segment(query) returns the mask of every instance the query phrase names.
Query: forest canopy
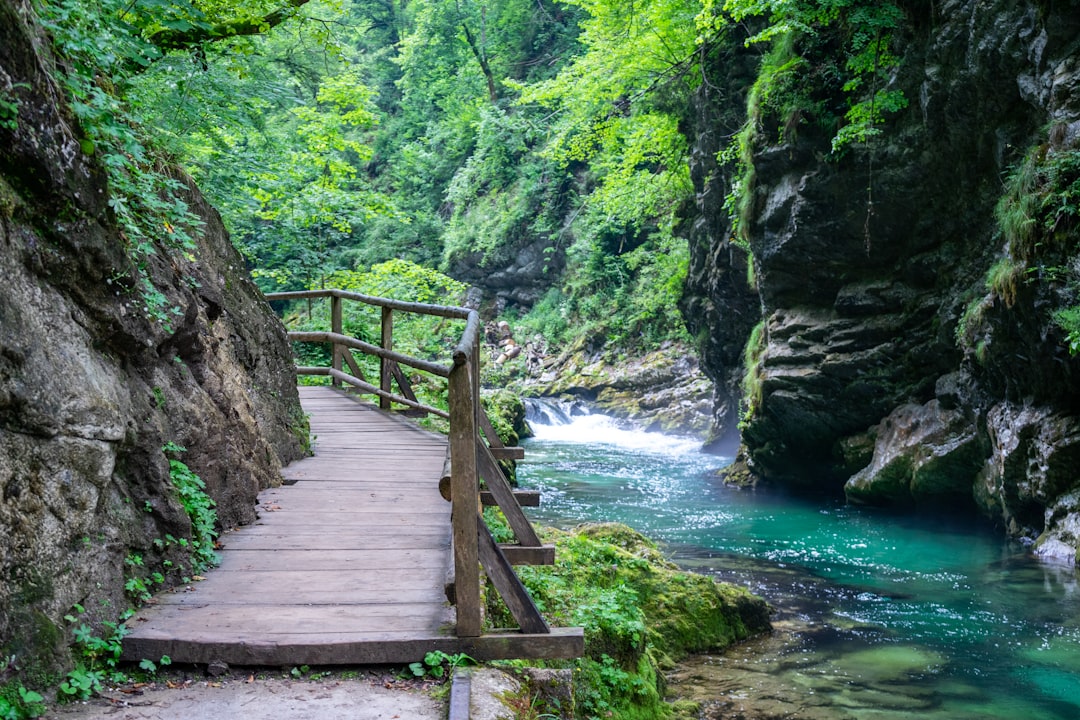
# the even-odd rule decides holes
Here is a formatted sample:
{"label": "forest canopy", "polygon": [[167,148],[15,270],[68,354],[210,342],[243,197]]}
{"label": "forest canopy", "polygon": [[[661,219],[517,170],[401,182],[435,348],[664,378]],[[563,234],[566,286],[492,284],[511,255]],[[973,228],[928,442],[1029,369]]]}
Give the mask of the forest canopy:
{"label": "forest canopy", "polygon": [[[403,259],[477,285],[526,256],[529,266],[516,268],[497,308],[558,344],[584,334],[631,346],[651,346],[686,334],[677,308],[689,255],[676,230],[679,208],[692,198],[684,131],[693,91],[704,81],[698,58],[734,23],[755,19],[761,29],[751,43],[806,33],[845,14],[855,17],[870,5],[849,0],[822,3],[677,0],[413,0],[39,0],[38,9],[65,62],[69,91],[86,136],[83,149],[100,154],[122,199],[113,204],[136,260],[149,249],[145,239],[163,228],[181,251],[197,225],[182,203],[162,201],[174,183],[155,158],[163,155],[185,168],[214,203],[265,292],[319,287],[340,271],[362,271],[392,259]],[[872,116],[847,132],[864,140],[872,130]],[[147,307],[166,321],[169,310],[157,306],[146,282]],[[855,50],[872,47],[865,31]]]}

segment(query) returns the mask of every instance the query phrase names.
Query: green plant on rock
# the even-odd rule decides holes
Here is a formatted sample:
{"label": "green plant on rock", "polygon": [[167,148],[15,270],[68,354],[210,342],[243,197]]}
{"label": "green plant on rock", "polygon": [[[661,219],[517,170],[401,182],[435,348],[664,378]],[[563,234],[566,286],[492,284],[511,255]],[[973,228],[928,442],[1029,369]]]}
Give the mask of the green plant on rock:
{"label": "green plant on rock", "polygon": [[763,399],[763,378],[762,367],[767,346],[766,320],[761,320],[752,330],[745,346],[743,355],[744,373],[741,385],[743,396],[741,402],[742,408],[740,424],[746,423],[752,418],[761,406]]}
{"label": "green plant on rock", "polygon": [[76,667],[67,674],[59,689],[63,697],[73,700],[84,700],[101,691],[106,681],[121,682],[128,677],[119,668],[123,637],[129,632],[123,622],[129,614],[116,622],[108,621],[101,623],[105,633],[99,636],[94,631],[92,627],[81,619],[86,610],[80,605],[75,605],[73,614],[66,615],[64,619],[71,624],[79,623],[73,630]]}
{"label": "green plant on rock", "polygon": [[1056,325],[1066,333],[1066,340],[1070,354],[1074,356],[1080,354],[1080,305],[1076,305],[1060,309],[1054,312],[1052,317]]}
{"label": "green plant on rock", "polygon": [[40,694],[21,685],[13,683],[0,687],[0,720],[21,720],[39,717],[45,713],[44,697]]}
{"label": "green plant on rock", "polygon": [[[218,532],[216,528],[217,518],[215,507],[216,503],[207,495],[204,481],[191,471],[189,467],[180,460],[169,458],[170,478],[180,501],[191,522],[192,534],[190,545],[192,569],[194,573],[199,573],[217,565],[221,561],[214,548]],[[185,452],[185,448],[171,442],[161,448],[167,455]]]}
{"label": "green plant on rock", "polygon": [[59,78],[85,136],[79,139],[82,153],[97,157],[109,180],[109,206],[136,272],[130,278],[125,268],[115,268],[112,280],[119,292],[139,295],[144,315],[168,329],[180,309],[168,306],[167,297],[152,284],[148,263],[159,247],[189,256],[195,248],[194,237],[200,230],[203,221],[192,213],[182,197],[185,187],[154,154],[148,136],[139,126],[117,87],[137,68],[145,67],[161,55],[160,51],[140,37],[125,17],[134,4],[118,0],[106,0],[93,4],[67,0],[39,4],[40,19],[53,38],[55,51],[65,60]]}
{"label": "green plant on rock", "polygon": [[987,288],[1010,308],[1016,303],[1021,285],[1027,284],[1044,289],[1054,288],[1054,298],[1062,306],[1049,310],[1050,322],[1064,333],[1064,341],[1073,356],[1080,351],[1080,313],[1076,302],[1080,293],[1080,278],[1075,271],[1072,260],[1080,244],[1080,149],[1062,145],[1063,132],[1052,126],[1047,132],[1050,141],[1032,147],[1006,178],[1004,192],[995,207],[995,218],[1005,245],[1005,254],[987,271]]}
{"label": "green plant on rock", "polygon": [[6,89],[0,90],[0,129],[15,130],[18,126],[18,112],[20,104],[19,98],[15,96],[14,90],[29,88],[29,85],[25,83],[15,83]]}
{"label": "green plant on rock", "polygon": [[[721,647],[768,627],[764,603],[754,600],[746,590],[718,584],[710,578],[681,571],[666,559],[650,541],[628,527],[616,524],[586,525],[570,533],[544,529],[546,540],[554,539],[557,549],[555,566],[519,568],[520,577],[539,608],[555,625],[583,625],[585,632],[586,656],[574,662],[576,707],[583,717],[668,718],[671,710],[662,701],[660,670],[687,653]],[[488,592],[488,622],[497,628],[512,625],[512,620],[493,592]],[[490,525],[498,519],[485,513]]]}
{"label": "green plant on rock", "polygon": [[[28,689],[22,684],[13,680],[0,682],[0,720],[25,720],[39,717],[45,713],[44,697],[38,692]],[[16,672],[16,656],[0,657],[0,678],[6,678],[9,672]]]}
{"label": "green plant on rock", "polygon": [[1024,279],[1024,265],[1010,257],[1005,257],[996,262],[987,272],[985,283],[987,289],[1001,299],[1010,308],[1016,303],[1020,287]]}

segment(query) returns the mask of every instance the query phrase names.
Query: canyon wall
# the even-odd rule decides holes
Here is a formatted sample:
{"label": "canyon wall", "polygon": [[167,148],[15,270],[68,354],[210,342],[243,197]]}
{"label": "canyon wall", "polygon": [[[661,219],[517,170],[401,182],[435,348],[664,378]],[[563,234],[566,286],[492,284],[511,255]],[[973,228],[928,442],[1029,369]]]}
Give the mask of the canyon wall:
{"label": "canyon wall", "polygon": [[[743,47],[744,31],[712,47],[690,134],[697,202],[684,221],[693,256],[683,310],[691,330],[700,338],[706,371],[718,384],[714,418],[718,435],[742,429],[741,469],[754,478],[813,491],[844,492],[852,502],[938,510],[976,508],[1016,536],[1029,539],[1041,556],[1075,563],[1080,533],[1080,363],[1071,353],[1068,326],[1057,314],[1080,300],[1080,173],[1080,4],[1073,2],[983,2],[952,0],[941,3],[898,2],[905,18],[890,45],[898,60],[884,88],[902,90],[908,107],[888,117],[877,137],[832,153],[833,127],[809,113],[781,116],[747,107],[760,65],[761,49]],[[802,48],[811,65],[797,80],[816,108],[842,108],[848,100],[824,68],[838,47],[825,35]],[[721,153],[748,120],[756,124],[742,229],[733,227],[728,199],[746,173]],[[1019,230],[1009,227],[1008,212],[1020,208]]]}
{"label": "canyon wall", "polygon": [[[124,585],[133,574],[163,573],[162,587],[192,574],[180,541],[191,536],[191,523],[172,484],[164,445],[170,441],[187,448],[180,458],[204,480],[224,529],[255,520],[255,496],[261,488],[280,483],[280,466],[303,453],[307,424],[298,401],[291,355],[284,329],[250,280],[216,213],[182,175],[187,205],[204,222],[194,248],[182,251],[158,241],[139,272],[116,220],[106,173],[59,91],[57,66],[26,2],[4,0],[0,2],[0,91],[10,110],[0,123],[0,472],[0,655],[38,683],[66,665],[70,626],[63,618],[78,604],[86,610],[79,622],[115,621],[133,602]],[[153,319],[141,277],[163,297],[166,319]]]}

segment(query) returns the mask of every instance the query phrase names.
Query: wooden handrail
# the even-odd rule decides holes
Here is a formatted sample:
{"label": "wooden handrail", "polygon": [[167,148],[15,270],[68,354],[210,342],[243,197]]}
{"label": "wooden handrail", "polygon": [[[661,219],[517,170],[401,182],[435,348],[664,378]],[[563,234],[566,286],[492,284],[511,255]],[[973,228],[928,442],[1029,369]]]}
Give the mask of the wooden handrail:
{"label": "wooden handrail", "polygon": [[467,319],[474,310],[468,308],[401,301],[337,289],[320,289],[322,290],[293,291],[266,294],[267,301],[302,299],[314,299],[326,297],[335,297],[359,302],[370,305],[419,314],[424,314],[456,319]]}
{"label": "wooden handrail", "polygon": [[331,343],[362,351],[367,354],[395,361],[438,376],[444,378],[449,377],[452,366],[442,365],[384,349],[380,347],[352,337],[332,332],[288,332],[288,339],[294,342]]}
{"label": "wooden handrail", "polygon": [[[502,447],[479,400],[480,318],[474,309],[406,302],[332,289],[267,294],[267,300],[299,300],[323,298],[331,299],[331,331],[288,332],[290,341],[331,344],[331,367],[297,367],[297,374],[330,377],[334,385],[345,384],[379,398],[380,407],[389,409],[392,403],[450,419],[448,454],[442,478],[432,478],[434,482],[449,480],[444,496],[451,501],[454,594],[458,637],[480,637],[482,626],[480,575],[481,566],[525,633],[547,634],[551,631],[512,570],[512,563],[553,563],[554,548],[542,545],[491,452],[490,445],[500,451],[521,451]],[[443,364],[410,356],[393,349],[394,311],[466,320],[460,339],[451,352],[451,362]],[[343,301],[354,301],[381,308],[380,346],[343,334]],[[400,364],[446,379],[448,412],[417,401]],[[503,510],[518,541],[515,546],[496,545],[482,517],[482,505],[495,502]],[[352,353],[353,349],[380,359],[378,385],[363,379]],[[481,496],[480,479],[484,479],[488,491]],[[392,382],[397,381],[399,393],[391,392]],[[344,372],[344,360],[355,374]]]}

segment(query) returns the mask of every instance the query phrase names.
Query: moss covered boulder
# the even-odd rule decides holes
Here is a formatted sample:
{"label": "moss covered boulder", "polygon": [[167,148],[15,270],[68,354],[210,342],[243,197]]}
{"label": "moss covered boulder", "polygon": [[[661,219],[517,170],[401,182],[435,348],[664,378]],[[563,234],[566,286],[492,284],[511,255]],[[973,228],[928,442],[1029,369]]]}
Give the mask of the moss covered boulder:
{"label": "moss covered boulder", "polygon": [[[623,524],[606,523],[583,525],[570,532],[545,529],[546,541],[556,543],[556,564],[549,567],[525,567],[518,570],[533,599],[554,625],[585,627],[586,656],[575,663],[575,695],[579,717],[662,718],[671,716],[671,710],[663,701],[663,679],[660,671],[690,653],[718,649],[770,629],[768,604],[744,588],[718,582],[709,577],[681,570],[661,553],[655,543]],[[490,592],[489,620],[496,624],[513,624]]]}

